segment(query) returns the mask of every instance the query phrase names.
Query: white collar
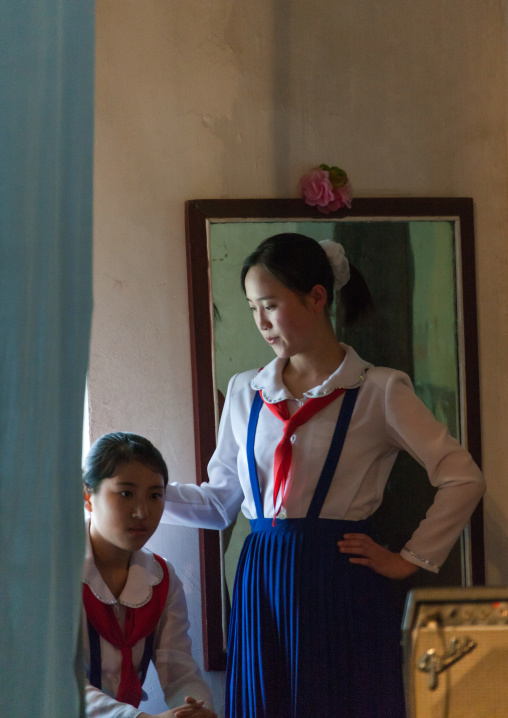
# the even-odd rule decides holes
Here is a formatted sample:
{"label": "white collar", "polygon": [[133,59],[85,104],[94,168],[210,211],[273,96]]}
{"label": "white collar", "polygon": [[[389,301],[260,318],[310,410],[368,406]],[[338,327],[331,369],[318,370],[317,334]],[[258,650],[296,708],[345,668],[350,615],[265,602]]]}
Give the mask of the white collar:
{"label": "white collar", "polygon": [[86,549],[83,572],[82,581],[89,586],[96,598],[106,604],[122,604],[131,608],[137,608],[146,604],[152,598],[152,587],[159,584],[164,576],[161,566],[150,551],[144,548],[133,553],[131,558],[126,585],[118,599],[115,598],[105,583],[95,564],[89,534],[89,521],[88,519],[86,534]]}
{"label": "white collar", "polygon": [[[312,398],[325,396],[337,388],[344,388],[348,389],[360,386],[364,382],[366,370],[374,365],[361,359],[353,348],[341,343],[341,347],[345,350],[345,356],[343,361],[336,371],[332,373],[324,383],[311,389],[303,394],[306,398]],[[265,367],[261,369],[251,381],[251,387],[257,391],[261,390],[265,403],[276,403],[288,399],[295,399],[284,385],[282,378],[282,372],[288,360],[277,357]]]}

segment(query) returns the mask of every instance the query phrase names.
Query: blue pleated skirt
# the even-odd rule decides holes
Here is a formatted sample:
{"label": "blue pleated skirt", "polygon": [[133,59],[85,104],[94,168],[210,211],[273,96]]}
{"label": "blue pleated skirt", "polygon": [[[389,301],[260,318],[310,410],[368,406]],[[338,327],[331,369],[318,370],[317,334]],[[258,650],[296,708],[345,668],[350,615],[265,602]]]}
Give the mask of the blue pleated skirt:
{"label": "blue pleated skirt", "polygon": [[251,520],[252,533],[246,539],[239,560],[233,593],[228,652],[226,699],[226,718],[390,718],[405,718],[401,657],[400,627],[393,600],[391,582],[365,567],[351,564],[348,556],[339,552],[337,541],[347,532],[371,533],[368,521],[346,521],[309,518],[277,520],[274,528],[270,519]]}

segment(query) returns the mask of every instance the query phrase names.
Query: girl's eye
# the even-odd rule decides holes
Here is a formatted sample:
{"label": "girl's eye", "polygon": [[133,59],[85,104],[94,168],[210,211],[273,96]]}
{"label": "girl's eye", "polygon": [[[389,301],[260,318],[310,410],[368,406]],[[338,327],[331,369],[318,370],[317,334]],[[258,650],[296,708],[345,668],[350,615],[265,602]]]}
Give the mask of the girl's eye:
{"label": "girl's eye", "polygon": [[157,500],[163,498],[163,494],[159,492],[155,492],[157,493],[152,494],[152,498],[157,499]]}
{"label": "girl's eye", "polygon": [[121,496],[126,498],[132,496],[132,492],[128,490],[124,490],[120,492],[120,494]]}

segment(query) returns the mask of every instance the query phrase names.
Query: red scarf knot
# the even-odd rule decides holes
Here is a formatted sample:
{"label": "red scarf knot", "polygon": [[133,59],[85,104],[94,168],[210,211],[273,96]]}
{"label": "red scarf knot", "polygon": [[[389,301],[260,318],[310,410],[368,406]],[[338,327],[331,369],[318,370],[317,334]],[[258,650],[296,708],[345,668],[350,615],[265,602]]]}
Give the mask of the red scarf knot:
{"label": "red scarf knot", "polygon": [[[290,417],[286,399],[276,403],[269,403],[264,400],[261,390],[260,394],[265,405],[272,413],[284,423],[283,436],[275,450],[274,457],[274,492],[273,497],[274,513],[273,526],[284,502],[287,482],[292,461],[292,445],[291,438],[297,428],[308,421],[319,411],[345,392],[345,388],[337,388],[326,396],[310,398]],[[281,492],[281,504],[277,510],[276,506],[278,497]]]}
{"label": "red scarf knot", "polygon": [[135,608],[127,607],[125,624],[123,633],[112,605],[105,604],[97,598],[87,584],[83,584],[83,602],[88,619],[99,635],[121,651],[122,659],[120,683],[116,698],[120,702],[127,703],[137,708],[142,699],[142,687],[138,673],[133,664],[132,655],[132,649],[141,640],[149,636],[155,629],[159,621],[166,602],[169,589],[169,573],[165,560],[153,553],[154,558],[162,568],[163,577],[160,583],[152,587],[152,595],[149,601],[141,607]]}

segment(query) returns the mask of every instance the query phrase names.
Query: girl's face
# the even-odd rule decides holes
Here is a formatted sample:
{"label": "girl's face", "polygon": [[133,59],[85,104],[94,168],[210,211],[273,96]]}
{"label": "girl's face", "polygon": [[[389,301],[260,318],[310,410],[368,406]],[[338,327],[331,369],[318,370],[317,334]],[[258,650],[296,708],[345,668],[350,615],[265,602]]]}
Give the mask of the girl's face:
{"label": "girl's face", "polygon": [[112,551],[116,549],[129,554],[141,548],[155,532],[163,513],[165,490],[163,476],[138,461],[132,461],[119,466],[115,475],[102,481],[97,491],[85,499],[85,506],[91,512],[90,535],[94,552],[102,550]]}
{"label": "girl's face", "polygon": [[318,306],[315,302],[312,293],[304,298],[286,287],[261,265],[255,265],[249,269],[245,278],[245,292],[257,326],[263,337],[272,347],[278,357],[287,358],[303,353],[313,346],[313,339]]}

